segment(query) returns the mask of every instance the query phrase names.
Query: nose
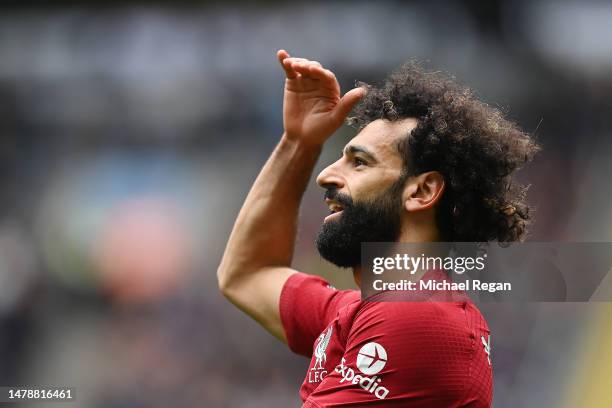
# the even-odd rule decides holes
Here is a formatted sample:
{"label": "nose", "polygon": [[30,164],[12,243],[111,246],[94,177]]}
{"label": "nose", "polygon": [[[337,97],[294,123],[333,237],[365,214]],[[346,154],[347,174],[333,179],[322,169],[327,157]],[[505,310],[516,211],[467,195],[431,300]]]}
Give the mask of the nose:
{"label": "nose", "polygon": [[328,189],[333,188],[340,189],[344,187],[344,180],[341,175],[338,168],[339,160],[327,167],[319,173],[316,180],[317,184],[322,187]]}

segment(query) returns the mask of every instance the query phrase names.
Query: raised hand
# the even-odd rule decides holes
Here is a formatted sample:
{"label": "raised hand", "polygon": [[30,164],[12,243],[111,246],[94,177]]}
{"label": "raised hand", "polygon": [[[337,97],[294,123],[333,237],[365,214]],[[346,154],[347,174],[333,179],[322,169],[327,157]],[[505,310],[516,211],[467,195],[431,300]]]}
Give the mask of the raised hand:
{"label": "raised hand", "polygon": [[276,55],[286,74],[283,111],[284,126],[286,137],[309,145],[320,146],[339,128],[350,111],[364,94],[364,88],[352,89],[342,96],[339,84],[334,74],[330,70],[323,68],[319,62],[305,59],[292,57],[284,50],[279,50]]}

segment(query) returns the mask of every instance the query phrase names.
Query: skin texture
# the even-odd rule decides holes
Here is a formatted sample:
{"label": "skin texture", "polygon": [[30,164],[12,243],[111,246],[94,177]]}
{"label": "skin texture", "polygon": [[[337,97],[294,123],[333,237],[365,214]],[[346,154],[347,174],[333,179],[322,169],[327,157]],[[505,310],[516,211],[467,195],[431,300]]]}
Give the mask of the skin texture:
{"label": "skin texture", "polygon": [[[369,124],[346,145],[341,158],[323,170],[317,178],[317,183],[324,188],[337,188],[339,192],[349,195],[356,201],[365,200],[390,187],[401,176],[403,161],[396,147],[399,140],[405,137],[418,124],[414,118],[409,118],[392,122],[379,119]],[[434,204],[439,200],[444,188],[444,180],[438,172],[429,172],[407,179],[402,199],[405,211],[402,216],[402,226],[399,242],[407,242],[437,241],[437,235],[434,219]]]}
{"label": "skin texture", "polygon": [[416,125],[416,121],[409,119],[401,121],[387,122],[380,120],[374,121],[368,125],[345,146],[342,157],[334,163],[325,168],[317,177],[317,184],[324,188],[335,187],[342,193],[349,195],[355,200],[363,200],[371,197],[373,193],[389,187],[399,178],[402,168],[402,160],[395,146],[400,137],[406,134]]}
{"label": "skin texture", "polygon": [[[401,176],[403,160],[396,147],[397,143],[416,127],[417,121],[411,118],[391,122],[380,119],[369,124],[346,145],[341,158],[323,170],[317,177],[317,184],[323,188],[336,188],[340,192],[351,196],[354,201],[365,201],[391,186]],[[402,198],[405,211],[402,211],[400,236],[397,242],[431,242],[440,240],[435,225],[435,214],[434,204],[438,202],[444,190],[444,180],[438,172],[428,172],[415,177],[410,177],[406,182]],[[352,272],[358,287],[361,281],[361,267],[355,267]],[[325,222],[329,222],[342,213],[325,218]]]}
{"label": "skin texture", "polygon": [[[365,93],[363,88],[355,88],[343,95],[334,74],[315,61],[290,57],[286,51],[279,50],[277,57],[286,75],[283,107],[284,131],[280,141],[254,183],[236,220],[217,273],[220,290],[228,300],[253,318],[277,338],[286,343],[286,338],[280,318],[279,305],[280,293],[285,282],[295,271],[291,268],[300,202],[324,143],[344,122],[349,112]],[[393,122],[378,119],[367,126],[344,148],[343,157],[320,173],[317,182],[324,187],[333,185],[354,199],[360,199],[384,190],[400,177],[402,166],[402,160],[395,146],[400,137],[405,136],[417,123],[411,119]],[[445,185],[439,173],[429,172],[408,179],[402,195],[405,210],[402,214],[402,231],[400,240],[415,242],[435,239],[434,205]],[[361,147],[372,153],[371,157],[350,147]],[[355,276],[359,284],[359,269],[355,268]]]}

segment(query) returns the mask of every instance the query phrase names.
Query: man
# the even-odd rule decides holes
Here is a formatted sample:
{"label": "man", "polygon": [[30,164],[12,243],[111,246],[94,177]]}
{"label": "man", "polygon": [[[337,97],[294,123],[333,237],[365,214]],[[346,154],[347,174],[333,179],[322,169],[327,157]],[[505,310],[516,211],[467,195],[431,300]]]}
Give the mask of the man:
{"label": "man", "polygon": [[332,212],[324,220],[316,245],[323,257],[339,266],[352,268],[358,286],[361,278],[360,242],[513,241],[522,239],[529,216],[523,200],[523,189],[508,178],[512,172],[533,156],[537,148],[533,141],[494,109],[474,99],[470,93],[440,73],[427,73],[417,64],[407,64],[391,75],[381,89],[363,85],[342,95],[334,74],[315,61],[292,57],[282,49],[276,54],[286,74],[283,111],[285,132],[255,182],[236,221],[218,271],[219,287],[226,297],[296,352],[312,359],[300,392],[305,407],[351,406],[452,407],[483,407],[491,405],[492,394],[491,343],[487,324],[472,302],[362,302],[359,291],[337,291],[321,278],[294,271],[291,266],[300,200],[325,141],[341,126],[354,106],[356,115],[349,120],[361,130],[344,149],[342,157],[319,174],[316,182],[325,189],[325,200]]}

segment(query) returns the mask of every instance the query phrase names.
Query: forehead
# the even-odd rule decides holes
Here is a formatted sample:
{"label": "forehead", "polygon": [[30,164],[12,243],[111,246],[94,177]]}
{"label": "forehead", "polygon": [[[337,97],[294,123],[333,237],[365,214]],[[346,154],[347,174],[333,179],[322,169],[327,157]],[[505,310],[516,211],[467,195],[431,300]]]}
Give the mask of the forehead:
{"label": "forehead", "polygon": [[417,120],[413,118],[408,118],[400,120],[394,121],[389,121],[381,119],[376,120],[370,123],[359,132],[346,146],[363,146],[373,153],[381,160],[400,160],[401,165],[401,158],[397,146],[398,142],[404,137],[408,135],[417,125]]}

